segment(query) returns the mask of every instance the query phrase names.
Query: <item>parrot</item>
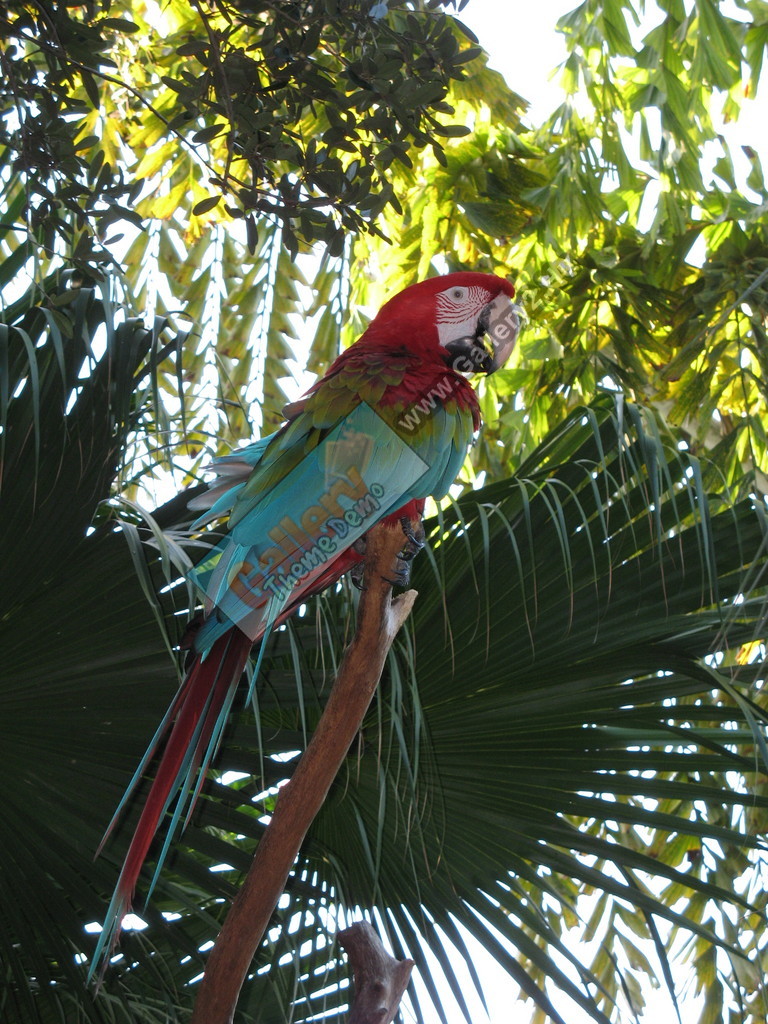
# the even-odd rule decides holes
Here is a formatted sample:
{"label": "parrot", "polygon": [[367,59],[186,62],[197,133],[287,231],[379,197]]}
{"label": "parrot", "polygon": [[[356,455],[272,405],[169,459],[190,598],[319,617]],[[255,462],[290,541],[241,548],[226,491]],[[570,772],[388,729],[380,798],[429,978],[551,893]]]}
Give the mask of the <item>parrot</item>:
{"label": "parrot", "polygon": [[[299,400],[284,407],[285,423],[274,433],[213,461],[214,478],[207,492],[188,503],[201,514],[193,529],[225,519],[225,535],[194,570],[192,579],[202,594],[203,611],[190,625],[181,646],[186,649],[186,672],[106,831],[98,852],[102,849],[140,779],[157,758],[156,772],[118,877],[92,961],[90,977],[115,949],[124,917],[130,911],[140,871],[153,840],[170,813],[148,900],[174,837],[188,821],[218,746],[253,648],[312,596],[337,582],[347,572],[361,586],[365,533],[379,521],[403,532],[403,546],[390,583],[407,586],[411,561],[424,542],[421,521],[426,498],[442,499],[456,479],[480,423],[480,406],[468,376],[493,373],[505,364],[514,347],[520,327],[520,307],[514,303],[515,288],[506,278],[482,272],[454,272],[412,284],[387,300],[356,342],[341,352],[324,375]],[[256,678],[264,647],[261,643],[251,679]]]}

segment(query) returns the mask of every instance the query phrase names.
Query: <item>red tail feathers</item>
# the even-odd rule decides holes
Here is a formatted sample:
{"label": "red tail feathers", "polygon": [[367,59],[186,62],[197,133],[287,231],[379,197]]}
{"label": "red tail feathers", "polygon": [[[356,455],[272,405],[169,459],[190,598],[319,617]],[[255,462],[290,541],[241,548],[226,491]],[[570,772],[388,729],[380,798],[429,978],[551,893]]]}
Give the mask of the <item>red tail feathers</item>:
{"label": "red tail feathers", "polygon": [[233,629],[218,639],[205,657],[197,655],[145,755],[102,841],[102,847],[111,832],[126,802],[161,743],[165,740],[157,771],[126,856],[92,962],[91,975],[102,957],[107,960],[117,941],[123,916],[130,910],[137,880],[151,843],[166,812],[176,802],[152,883],[153,887],[173,837],[190,816],[210,762],[215,754],[252,646],[252,640],[237,629]]}
{"label": "red tail feathers", "polygon": [[[173,838],[186,824],[193,810],[209,766],[218,748],[237,689],[253,645],[263,637],[252,638],[234,626],[217,639],[205,654],[197,654],[136,771],[107,830],[97,853],[101,850],[142,777],[160,750],[157,770],[122,867],[92,961],[89,978],[103,970],[118,940],[122,919],[130,910],[138,877],[152,842],[168,810],[174,807],[147,897],[151,894]],[[352,548],[346,548],[329,564],[322,565],[309,574],[293,592],[285,608],[262,626],[267,633],[290,617],[302,603],[334,583],[361,561],[362,555]],[[424,505],[424,500],[415,500],[383,519],[390,525],[397,525],[402,518],[420,519]]]}

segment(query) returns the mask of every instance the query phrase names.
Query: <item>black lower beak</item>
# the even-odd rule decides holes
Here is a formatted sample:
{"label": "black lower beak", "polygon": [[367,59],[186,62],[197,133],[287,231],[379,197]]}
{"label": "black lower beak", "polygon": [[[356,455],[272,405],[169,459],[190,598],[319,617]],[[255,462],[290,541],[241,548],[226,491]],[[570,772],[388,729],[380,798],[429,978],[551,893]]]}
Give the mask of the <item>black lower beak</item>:
{"label": "black lower beak", "polygon": [[482,333],[479,337],[467,337],[450,342],[445,345],[446,360],[452,368],[462,373],[491,373],[495,368],[493,354],[482,344]]}

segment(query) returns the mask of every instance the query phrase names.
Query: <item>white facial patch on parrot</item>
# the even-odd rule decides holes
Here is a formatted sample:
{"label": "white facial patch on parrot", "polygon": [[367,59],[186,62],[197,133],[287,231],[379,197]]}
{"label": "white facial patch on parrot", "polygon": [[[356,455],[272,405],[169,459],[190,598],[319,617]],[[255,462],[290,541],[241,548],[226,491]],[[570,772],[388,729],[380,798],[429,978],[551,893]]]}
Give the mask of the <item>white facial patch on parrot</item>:
{"label": "white facial patch on parrot", "polygon": [[440,345],[445,345],[456,340],[475,335],[480,314],[491,298],[491,294],[481,286],[474,285],[468,287],[454,286],[436,295],[436,321]]}

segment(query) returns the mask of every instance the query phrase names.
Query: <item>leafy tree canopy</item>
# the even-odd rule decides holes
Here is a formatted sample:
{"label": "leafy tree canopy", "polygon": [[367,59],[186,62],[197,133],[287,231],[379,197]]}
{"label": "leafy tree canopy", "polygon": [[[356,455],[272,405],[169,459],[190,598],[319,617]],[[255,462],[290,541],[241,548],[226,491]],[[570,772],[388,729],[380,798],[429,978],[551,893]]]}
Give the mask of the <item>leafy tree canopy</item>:
{"label": "leafy tree canopy", "polygon": [[[531,319],[516,365],[493,383],[485,409],[494,431],[475,456],[475,467],[495,473],[531,446],[573,406],[606,385],[629,388],[655,402],[711,454],[731,485],[767,465],[761,410],[765,404],[766,192],[758,157],[750,149],[751,172],[741,187],[719,128],[758,87],[768,31],[765,3],[735,3],[730,17],[713,2],[667,2],[651,13],[626,2],[588,0],[560,21],[570,52],[562,72],[563,102],[544,125],[525,125],[525,103],[486,67],[471,32],[451,13],[457,3],[331,3],[111,3],[7,5],[2,21],[2,156],[5,217],[1,231],[8,276],[24,266],[40,283],[64,256],[90,274],[120,255],[136,309],[187,315],[203,336],[185,351],[186,437],[201,444],[210,431],[226,442],[250,434],[247,408],[258,397],[266,424],[277,422],[299,323],[313,316],[309,369],[321,372],[337,350],[346,306],[374,309],[387,293],[438,268],[478,267],[516,276]],[[159,394],[179,430],[177,372],[161,373]],[[325,249],[324,261],[294,264],[289,257],[316,243]],[[203,414],[195,400],[204,390],[220,407]],[[355,337],[362,323],[353,319],[343,337]]]}

